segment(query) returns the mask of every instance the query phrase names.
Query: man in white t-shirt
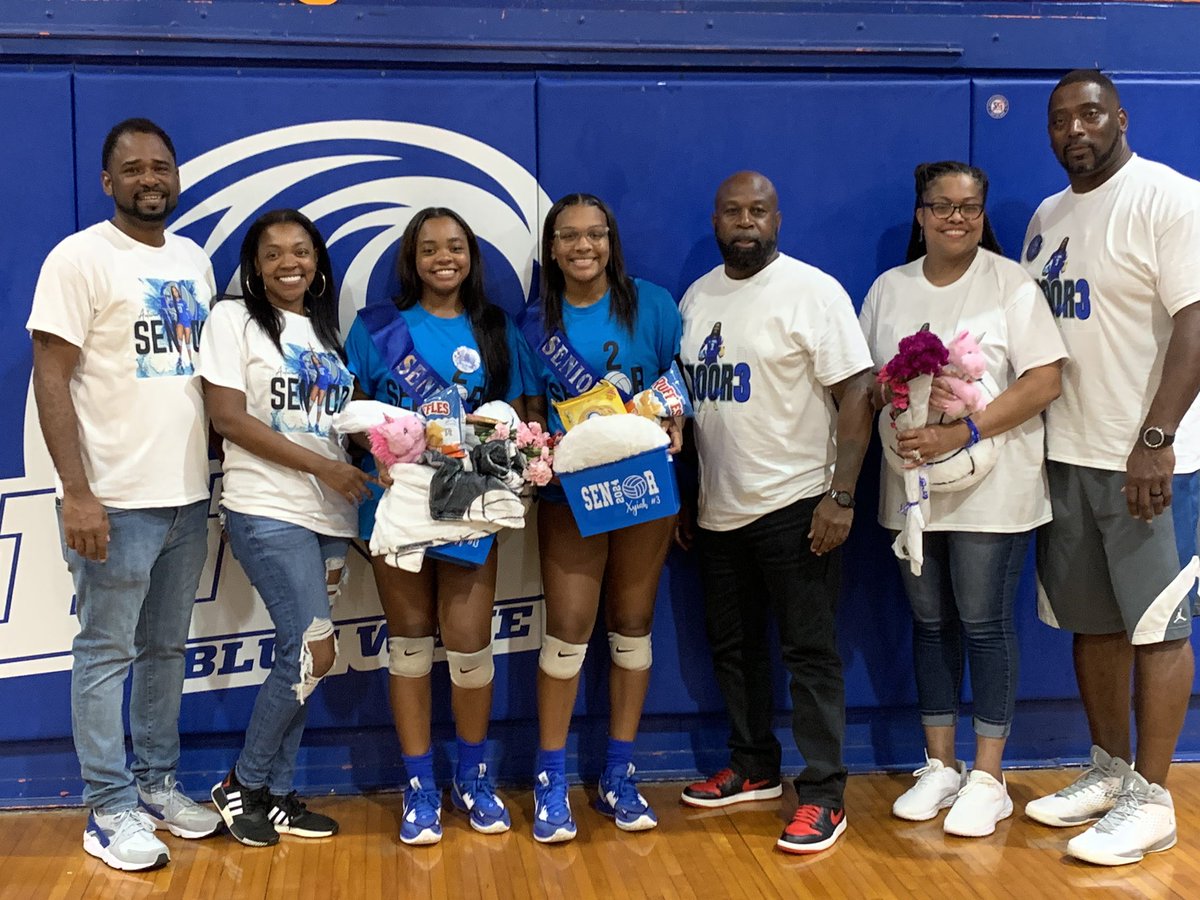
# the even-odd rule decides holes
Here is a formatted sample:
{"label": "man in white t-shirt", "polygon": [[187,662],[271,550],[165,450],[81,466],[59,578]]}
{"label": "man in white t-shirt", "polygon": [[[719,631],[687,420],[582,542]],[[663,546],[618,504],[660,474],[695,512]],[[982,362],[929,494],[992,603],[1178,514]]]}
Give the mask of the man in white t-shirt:
{"label": "man in white t-shirt", "polygon": [[[1048,113],[1051,148],[1067,172],[1071,187],[1043,201],[1028,227],[1022,262],[1044,290],[1070,355],[1060,396],[1047,411],[1047,453],[1053,520],[1038,533],[1040,614],[1048,624],[1074,632],[1074,662],[1093,742],[1092,765],[1069,788],[1026,805],[1031,819],[1063,827],[1101,820],[1068,843],[1068,854],[1096,864],[1122,865],[1175,845],[1175,810],[1164,783],[1190,698],[1194,666],[1190,637],[1198,563],[1195,544],[1200,480],[1200,411],[1194,405],[1200,379],[1200,184],[1165,166],[1133,155],[1126,140],[1128,120],[1112,81],[1097,71],[1081,70],[1065,75],[1051,94]],[[1136,755],[1130,737],[1131,677],[1137,733]],[[1136,772],[1125,762],[1136,757]]]}
{"label": "man in white t-shirt", "polygon": [[[170,851],[153,833],[160,828],[187,839],[208,836],[221,825],[216,813],[190,801],[175,780],[179,753],[178,722],[184,674],[184,651],[194,599],[207,552],[209,490],[206,422],[196,365],[201,333],[215,289],[209,259],[194,242],[165,232],[165,222],[177,204],[180,187],[174,149],[163,129],[146,119],[129,119],[112,128],[103,146],[101,185],[114,202],[114,217],[66,238],[47,257],[40,273],[27,326],[34,340],[33,385],[43,434],[55,467],[63,553],[74,581],[80,630],[74,642],[71,689],[73,736],[85,784],[82,798],[91,811],[84,834],[84,849],[118,870],[142,870],[166,864]],[[127,766],[122,710],[123,686],[131,667],[133,674],[129,716],[135,764]]]}
{"label": "man in white t-shirt", "polygon": [[716,677],[731,717],[731,767],[683,791],[683,803],[704,808],[780,796],[781,746],[772,731],[772,680],[766,626],[769,612],[777,618],[783,659],[790,675],[794,737],[807,765],[795,782],[800,807],[776,844],[787,853],[815,853],[830,847],[845,829],[844,686],[833,621],[840,590],[840,547],[852,523],[855,485],[871,432],[870,375],[872,361],[848,295],[831,275],[778,252],[777,237],[781,220],[775,188],[762,174],[742,171],[725,180],[718,191],[712,225],[725,263],[694,282],[680,303],[684,324],[682,355],[696,402],[694,433],[700,462],[699,547],[706,599],[706,618]]}

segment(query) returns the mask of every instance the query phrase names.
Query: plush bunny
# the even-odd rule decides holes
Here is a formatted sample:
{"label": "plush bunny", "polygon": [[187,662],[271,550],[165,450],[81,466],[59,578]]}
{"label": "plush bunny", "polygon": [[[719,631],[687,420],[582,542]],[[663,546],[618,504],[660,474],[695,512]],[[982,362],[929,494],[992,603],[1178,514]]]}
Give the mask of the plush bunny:
{"label": "plush bunny", "polygon": [[368,433],[372,453],[388,468],[398,463],[412,463],[417,461],[426,448],[425,424],[422,418],[416,413],[397,410],[397,416],[388,414],[384,416],[384,422],[371,428]]}
{"label": "plush bunny", "polygon": [[953,400],[941,403],[931,400],[931,406],[946,414],[947,418],[956,419],[982,410],[987,402],[981,389],[976,383],[986,371],[986,360],[977,341],[970,335],[969,331],[963,330],[947,345],[949,363],[940,377],[954,396]]}

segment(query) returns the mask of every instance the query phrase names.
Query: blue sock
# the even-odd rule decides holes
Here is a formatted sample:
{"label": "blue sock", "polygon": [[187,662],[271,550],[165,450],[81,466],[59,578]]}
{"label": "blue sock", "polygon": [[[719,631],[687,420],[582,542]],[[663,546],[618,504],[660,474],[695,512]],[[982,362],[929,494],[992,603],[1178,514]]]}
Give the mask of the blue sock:
{"label": "blue sock", "polygon": [[432,748],[425,753],[417,756],[401,755],[410,781],[414,777],[419,778],[424,788],[432,788],[435,784],[434,780],[433,757]]}
{"label": "blue sock", "polygon": [[624,773],[628,766],[632,762],[634,742],[618,740],[609,736],[606,755],[606,769],[617,767]]}
{"label": "blue sock", "polygon": [[556,750],[547,750],[543,748],[538,749],[536,772],[558,773],[565,776],[565,747]]}
{"label": "blue sock", "polygon": [[486,739],[477,743],[471,743],[457,737],[458,758],[456,779],[461,782],[472,780],[477,777],[479,770],[479,765],[484,762]]}

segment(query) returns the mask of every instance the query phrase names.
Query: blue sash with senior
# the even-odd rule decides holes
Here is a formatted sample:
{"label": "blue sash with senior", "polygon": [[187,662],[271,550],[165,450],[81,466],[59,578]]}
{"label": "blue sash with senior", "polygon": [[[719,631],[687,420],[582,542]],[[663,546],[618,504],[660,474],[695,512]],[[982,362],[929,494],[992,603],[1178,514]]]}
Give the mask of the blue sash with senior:
{"label": "blue sash with senior", "polygon": [[[605,376],[590,365],[572,344],[561,328],[549,333],[544,326],[540,300],[527,307],[522,316],[519,327],[533,353],[549,370],[568,396],[575,397],[593,388]],[[630,395],[615,384],[624,403],[630,401]]]}
{"label": "blue sash with senior", "polygon": [[359,316],[397,384],[419,407],[433,394],[450,386],[417,351],[406,321],[392,301],[370,304],[359,311]]}

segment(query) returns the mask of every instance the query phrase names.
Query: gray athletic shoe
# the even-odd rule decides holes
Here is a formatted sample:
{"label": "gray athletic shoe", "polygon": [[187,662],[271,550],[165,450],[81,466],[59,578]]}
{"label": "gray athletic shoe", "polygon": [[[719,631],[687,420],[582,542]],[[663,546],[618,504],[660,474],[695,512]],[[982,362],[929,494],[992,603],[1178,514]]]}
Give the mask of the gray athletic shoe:
{"label": "gray athletic shoe", "polygon": [[169,850],[155,835],[149,818],[141,809],[135,808],[111,814],[92,812],[89,816],[83,839],[83,847],[87,853],[100,859],[112,868],[124,871],[139,871],[157,868],[169,863]]}
{"label": "gray athletic shoe", "polygon": [[167,829],[175,836],[187,839],[205,838],[218,830],[223,821],[218,813],[195,802],[185,795],[173,775],[169,775],[160,789],[148,792],[138,788],[140,806],[147,816],[154,829]]}

